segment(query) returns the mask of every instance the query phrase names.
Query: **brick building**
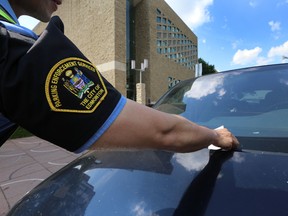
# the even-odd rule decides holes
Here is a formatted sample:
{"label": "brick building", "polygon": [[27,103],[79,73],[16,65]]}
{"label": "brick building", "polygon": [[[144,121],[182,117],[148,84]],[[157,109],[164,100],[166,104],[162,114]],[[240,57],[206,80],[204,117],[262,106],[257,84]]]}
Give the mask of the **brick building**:
{"label": "brick building", "polygon": [[[197,37],[170,7],[164,0],[68,0],[64,0],[57,13],[61,18],[65,26],[65,33],[78,47],[86,56],[99,70],[105,78],[109,80],[121,93],[131,99],[136,100],[136,83],[139,83],[140,72],[136,70],[131,69],[131,60],[135,60],[136,64],[136,69],[141,68],[140,64],[144,59],[148,59],[148,67],[142,74],[142,82],[145,83],[145,102],[155,102],[168,88],[179,80],[190,78],[195,76],[194,67],[198,60],[198,44]],[[45,25],[41,22],[34,30],[39,33],[44,29]]]}

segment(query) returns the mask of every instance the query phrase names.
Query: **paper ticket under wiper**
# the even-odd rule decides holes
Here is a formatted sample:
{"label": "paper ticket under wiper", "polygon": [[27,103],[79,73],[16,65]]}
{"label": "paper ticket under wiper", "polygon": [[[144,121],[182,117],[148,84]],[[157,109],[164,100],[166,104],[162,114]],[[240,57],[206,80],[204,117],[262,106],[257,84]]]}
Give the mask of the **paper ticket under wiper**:
{"label": "paper ticket under wiper", "polygon": [[[213,150],[220,150],[221,148],[212,144],[208,146],[208,149]],[[223,129],[224,127],[224,125],[222,125],[218,127],[213,130]]]}

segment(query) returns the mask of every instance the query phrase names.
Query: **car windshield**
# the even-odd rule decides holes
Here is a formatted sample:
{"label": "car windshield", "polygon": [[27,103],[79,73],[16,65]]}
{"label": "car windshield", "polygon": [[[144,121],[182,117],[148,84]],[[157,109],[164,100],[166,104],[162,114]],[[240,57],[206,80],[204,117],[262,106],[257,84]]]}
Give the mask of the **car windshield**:
{"label": "car windshield", "polygon": [[288,65],[284,64],[264,67],[258,67],[243,69],[203,76],[196,79],[187,80],[181,82],[159,100],[154,107],[155,108],[162,111],[181,115],[199,124],[212,128],[216,128],[223,125],[237,136],[248,137],[253,137],[288,138]]}

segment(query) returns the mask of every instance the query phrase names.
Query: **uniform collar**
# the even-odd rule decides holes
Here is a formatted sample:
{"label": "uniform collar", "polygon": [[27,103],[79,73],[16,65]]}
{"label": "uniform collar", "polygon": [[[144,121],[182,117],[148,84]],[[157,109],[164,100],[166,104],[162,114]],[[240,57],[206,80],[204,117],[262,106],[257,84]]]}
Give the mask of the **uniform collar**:
{"label": "uniform collar", "polygon": [[12,19],[13,17],[13,19],[19,26],[19,22],[16,15],[13,10],[8,0],[0,0],[0,4],[6,11],[7,12],[8,12],[11,17]]}
{"label": "uniform collar", "polygon": [[31,37],[35,39],[39,38],[38,37],[33,31],[27,28],[20,25],[18,20],[8,0],[0,0],[0,4],[1,8],[0,9],[2,10],[4,9],[6,13],[8,13],[11,19],[13,19],[13,22],[14,20],[16,24],[11,24],[10,22],[2,21],[1,20],[1,24],[5,26],[8,30],[19,33],[26,36]]}

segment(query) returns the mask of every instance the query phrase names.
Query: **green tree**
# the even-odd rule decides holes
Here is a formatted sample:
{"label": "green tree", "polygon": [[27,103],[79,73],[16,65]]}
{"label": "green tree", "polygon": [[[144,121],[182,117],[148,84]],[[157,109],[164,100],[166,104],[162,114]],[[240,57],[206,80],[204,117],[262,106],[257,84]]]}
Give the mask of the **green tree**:
{"label": "green tree", "polygon": [[218,71],[216,70],[214,65],[211,65],[201,58],[199,58],[198,61],[200,63],[202,63],[202,75],[205,75],[215,73]]}

